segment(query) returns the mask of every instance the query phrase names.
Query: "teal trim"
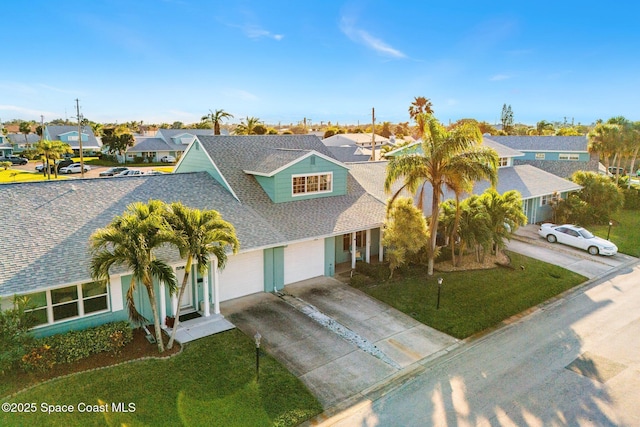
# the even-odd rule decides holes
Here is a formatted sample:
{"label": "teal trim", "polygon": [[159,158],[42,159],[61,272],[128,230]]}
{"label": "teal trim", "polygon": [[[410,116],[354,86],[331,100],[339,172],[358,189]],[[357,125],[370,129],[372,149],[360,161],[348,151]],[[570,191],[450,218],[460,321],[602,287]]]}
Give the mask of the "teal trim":
{"label": "teal trim", "polygon": [[254,175],[255,178],[260,185],[270,198],[271,200],[275,202],[276,195],[275,192],[275,181],[274,177],[269,177]]}
{"label": "teal trim", "polygon": [[128,320],[128,315],[125,305],[125,309],[117,312],[108,312],[84,317],[38,328],[31,330],[32,335],[37,338],[64,333],[75,330],[81,330],[101,325],[107,323],[124,320]]}
{"label": "teal trim", "polygon": [[284,247],[276,247],[263,250],[264,267],[263,265],[264,275],[264,292],[273,292],[275,288],[281,291],[284,287]]}
{"label": "teal trim", "polygon": [[336,259],[335,261],[336,247],[336,236],[325,238],[325,252],[324,256],[325,260],[325,270],[324,275],[328,277],[333,277],[335,274],[335,267]]}
{"label": "teal trim", "polygon": [[[590,154],[582,152],[561,152],[539,151],[522,151],[525,155],[518,157],[517,160],[536,161],[551,161],[574,162],[588,162],[590,159]],[[579,155],[577,160],[560,159],[560,154],[566,154]],[[544,159],[540,159],[536,158],[536,153],[544,154]]]}
{"label": "teal trim", "polygon": [[335,237],[335,254],[334,259],[336,264],[341,263],[350,262],[351,258],[349,250],[343,250],[343,243],[344,235],[340,235]]}

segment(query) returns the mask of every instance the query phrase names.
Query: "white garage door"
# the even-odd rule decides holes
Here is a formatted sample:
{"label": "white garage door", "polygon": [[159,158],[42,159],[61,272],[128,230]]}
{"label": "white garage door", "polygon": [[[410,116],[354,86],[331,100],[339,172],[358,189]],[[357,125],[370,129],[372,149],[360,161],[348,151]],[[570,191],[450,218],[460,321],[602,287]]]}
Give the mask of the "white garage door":
{"label": "white garage door", "polygon": [[324,238],[316,240],[288,245],[284,250],[284,262],[285,266],[284,273],[284,279],[285,285],[310,278],[324,275]]}
{"label": "white garage door", "polygon": [[264,260],[262,251],[254,251],[230,256],[229,255],[226,266],[219,274],[220,292],[220,301],[224,301],[235,298],[259,292],[264,291]]}

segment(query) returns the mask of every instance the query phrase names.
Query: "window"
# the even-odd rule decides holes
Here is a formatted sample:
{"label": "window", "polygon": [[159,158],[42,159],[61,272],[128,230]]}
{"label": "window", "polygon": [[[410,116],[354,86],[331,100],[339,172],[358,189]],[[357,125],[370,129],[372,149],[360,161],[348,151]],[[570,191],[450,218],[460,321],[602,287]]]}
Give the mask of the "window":
{"label": "window", "polygon": [[552,198],[552,195],[543,195],[541,198],[541,206],[547,205],[551,202]]}
{"label": "window", "polygon": [[535,159],[538,160],[544,160],[545,158],[545,153],[535,153]]}
{"label": "window", "polygon": [[101,281],[99,282],[92,282],[44,291],[27,295],[29,299],[27,312],[33,313],[36,322],[36,326],[42,325],[103,311],[108,310],[108,294],[106,282]]}
{"label": "window", "polygon": [[300,175],[292,175],[292,193],[294,196],[312,193],[323,193],[332,191],[332,173],[326,174]]}
{"label": "window", "polygon": [[508,165],[509,163],[509,159],[504,157],[500,157],[502,158],[499,158],[498,166],[501,167],[509,166]]}
{"label": "window", "polygon": [[[359,231],[357,232],[356,233],[356,247],[364,247],[366,244],[366,232],[364,231]],[[343,251],[350,251],[351,243],[351,233],[347,234],[343,234]]]}
{"label": "window", "polygon": [[579,159],[579,154],[571,153],[560,153],[559,156],[559,160],[565,160],[574,161],[578,161]]}

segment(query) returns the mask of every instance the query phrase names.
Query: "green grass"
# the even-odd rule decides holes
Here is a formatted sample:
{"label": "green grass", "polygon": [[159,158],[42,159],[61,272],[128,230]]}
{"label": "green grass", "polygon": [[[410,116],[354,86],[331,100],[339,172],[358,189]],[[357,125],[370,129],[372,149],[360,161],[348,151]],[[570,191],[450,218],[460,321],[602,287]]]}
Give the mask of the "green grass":
{"label": "green grass", "polygon": [[[636,257],[640,257],[640,212],[637,210],[623,210],[612,216],[613,224],[610,231],[610,240],[618,246],[619,252]],[[606,238],[609,230],[608,225],[595,225],[586,227],[595,234],[600,237]]]}
{"label": "green grass", "polygon": [[[0,183],[26,182],[33,181],[43,181],[47,180],[47,177],[41,173],[33,171],[34,172],[15,169],[9,169],[5,170],[0,168]],[[59,176],[59,179],[67,179],[67,177]],[[52,174],[52,180],[55,180],[55,178]]]}
{"label": "green grass", "polygon": [[[233,425],[246,426],[296,425],[322,411],[322,407],[299,380],[264,352],[260,360],[260,381],[256,383],[255,368],[255,347],[251,339],[236,329],[195,341],[186,345],[182,354],[167,360],[146,360],[58,379],[17,395],[7,401],[17,403],[34,402],[37,408],[37,412],[20,414],[0,412],[0,425],[96,426],[111,425],[149,426],[229,426]],[[94,405],[105,403],[109,405],[114,402],[134,403],[136,412],[122,413],[77,413],[79,403]],[[77,412],[49,414],[41,412],[42,403],[55,405],[72,404]]]}
{"label": "green grass", "polygon": [[[514,268],[497,267],[492,269],[454,272],[435,272],[433,276],[427,276],[425,266],[403,268],[394,275],[394,279],[375,284],[364,284],[357,287],[377,299],[413,317],[418,321],[457,338],[463,339],[497,325],[504,320],[541,303],[585,281],[585,277],[556,266],[539,261],[514,253],[508,253]],[[440,308],[436,310],[438,289],[437,280],[438,276],[444,278],[441,293]]]}

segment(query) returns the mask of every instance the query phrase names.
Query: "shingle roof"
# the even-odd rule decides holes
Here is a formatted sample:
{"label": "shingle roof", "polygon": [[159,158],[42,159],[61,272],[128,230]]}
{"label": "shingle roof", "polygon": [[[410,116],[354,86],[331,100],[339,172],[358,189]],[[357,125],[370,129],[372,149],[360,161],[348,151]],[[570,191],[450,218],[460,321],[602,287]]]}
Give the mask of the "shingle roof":
{"label": "shingle roof", "polygon": [[588,140],[586,136],[510,136],[491,136],[485,137],[503,145],[517,150],[526,151],[561,151],[584,152],[588,152]]}
{"label": "shingle roof", "polygon": [[245,171],[257,172],[263,174],[269,174],[278,169],[294,161],[304,155],[311,152],[311,150],[293,149],[267,148],[265,150],[265,154],[262,158],[254,159],[257,161],[252,165],[247,165]]}
{"label": "shingle roof", "polygon": [[[344,134],[337,134],[322,140],[323,144],[327,146],[336,146],[355,145],[353,146],[371,145],[372,135],[371,133],[346,133]],[[389,139],[376,134],[375,137],[375,141],[376,145],[382,145],[391,143]]]}
{"label": "shingle roof", "polygon": [[494,149],[500,158],[515,157],[519,157],[525,155],[520,151],[516,150],[506,146],[484,136],[483,141],[483,145],[488,147]]}
{"label": "shingle roof", "polygon": [[[374,162],[366,162],[352,163],[348,164],[350,171],[354,177],[363,187],[366,191],[374,196],[382,202],[386,203],[388,199],[400,189],[403,181],[399,180],[392,184],[390,193],[384,192],[384,184],[386,177],[386,168],[389,161],[376,161]],[[402,197],[413,197],[408,191],[403,191],[401,194]]]}
{"label": "shingle roof", "polygon": [[333,158],[329,151],[315,135],[266,135],[262,136],[206,136],[198,138],[240,200],[243,205],[250,206],[278,230],[287,239],[281,243],[339,234],[378,226],[383,223],[385,212],[384,204],[370,194],[349,174],[347,184],[348,190],[345,196],[334,196],[280,203],[273,203],[253,176],[242,171],[250,168],[246,165],[258,165],[274,154],[273,148],[307,150],[313,150],[325,156]]}
{"label": "shingle roof", "polygon": [[[14,144],[21,145],[25,144],[25,134],[21,133],[11,133],[6,135],[10,142]],[[28,144],[34,144],[38,143],[40,139],[39,135],[34,133],[26,134]]]}
{"label": "shingle roof", "polygon": [[[145,202],[153,198],[168,202],[181,201],[188,206],[201,209],[215,209],[227,220],[234,224],[241,246],[241,251],[276,244],[286,239],[273,227],[249,206],[241,205],[206,172],[132,177],[124,179],[81,179],[61,181],[7,184],[1,185],[0,216],[5,224],[10,224],[10,238],[0,239],[0,297],[67,283],[72,283],[89,280],[89,262],[88,243],[89,237],[95,230],[108,224],[112,218],[123,213],[129,204],[136,201]],[[176,262],[180,259],[174,251],[167,251],[163,254],[169,262]]]}
{"label": "shingle roof", "polygon": [[355,162],[368,161],[371,155],[357,154],[356,152],[357,148],[354,146],[347,146],[345,147],[341,146],[337,147],[333,146],[328,146],[329,150],[335,158],[344,163],[351,162]]}
{"label": "shingle roof", "polygon": [[[60,140],[60,135],[71,132],[78,132],[78,126],[69,126],[47,125],[46,128],[47,131],[51,140]],[[88,135],[88,140],[82,142],[83,146],[83,149],[97,149],[101,148],[101,145],[96,138],[91,127],[87,126],[82,126],[81,132]],[[80,148],[79,147],[78,141],[70,141],[69,144],[72,148],[76,149]]]}
{"label": "shingle roof", "polygon": [[[158,138],[140,138],[136,139],[137,143],[132,147],[127,150],[127,152],[146,152],[169,151],[173,151],[177,149],[174,143],[170,145],[162,139]],[[183,149],[187,147],[182,147]]]}

